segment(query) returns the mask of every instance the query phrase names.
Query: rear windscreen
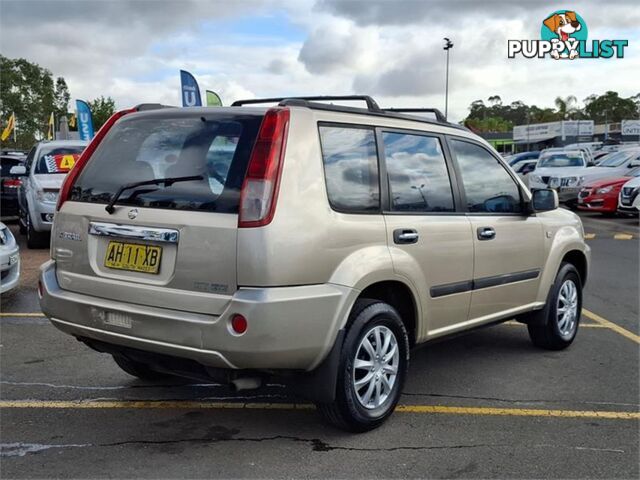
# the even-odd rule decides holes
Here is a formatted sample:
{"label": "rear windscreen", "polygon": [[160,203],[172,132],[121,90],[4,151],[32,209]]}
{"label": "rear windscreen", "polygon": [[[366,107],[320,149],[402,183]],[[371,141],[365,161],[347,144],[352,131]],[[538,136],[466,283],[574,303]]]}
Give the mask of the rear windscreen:
{"label": "rear windscreen", "polygon": [[34,174],[68,173],[86,146],[66,146],[64,147],[43,147],[40,151],[40,156],[35,166]]}
{"label": "rear windscreen", "polygon": [[240,193],[250,155],[262,117],[233,115],[224,116],[218,115],[212,117],[194,116],[131,118],[120,122],[110,131],[91,158],[74,185],[70,199],[83,202],[108,203],[121,186],[156,179],[201,176],[201,179],[174,183],[169,186],[159,185],[145,185],[123,191],[116,204],[143,207],[228,213],[238,213]]}

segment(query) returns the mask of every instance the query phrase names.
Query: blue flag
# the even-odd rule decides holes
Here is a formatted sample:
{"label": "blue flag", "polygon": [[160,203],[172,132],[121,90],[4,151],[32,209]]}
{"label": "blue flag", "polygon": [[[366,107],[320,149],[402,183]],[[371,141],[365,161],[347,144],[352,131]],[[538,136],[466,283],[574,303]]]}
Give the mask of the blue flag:
{"label": "blue flag", "polygon": [[202,106],[201,98],[199,88],[196,79],[188,71],[180,70],[181,83],[182,101],[183,108],[184,107]]}
{"label": "blue flag", "polygon": [[76,100],[76,104],[78,127],[79,134],[81,139],[87,141],[91,140],[93,138],[94,134],[91,111],[89,105],[84,101],[80,100]]}

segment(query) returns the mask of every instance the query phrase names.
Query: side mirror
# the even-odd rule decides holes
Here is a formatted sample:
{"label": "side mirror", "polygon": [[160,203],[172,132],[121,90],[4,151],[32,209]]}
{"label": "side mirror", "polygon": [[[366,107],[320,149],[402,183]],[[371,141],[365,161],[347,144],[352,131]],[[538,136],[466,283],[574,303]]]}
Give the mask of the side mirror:
{"label": "side mirror", "polygon": [[531,208],[535,212],[541,212],[554,210],[559,207],[559,201],[558,196],[556,191],[552,189],[537,189],[532,192]]}
{"label": "side mirror", "polygon": [[628,164],[628,168],[634,168],[640,166],[640,161],[633,161]]}
{"label": "side mirror", "polygon": [[11,167],[9,174],[10,173],[11,175],[22,176],[26,175],[27,174],[26,167],[23,165],[18,165]]}

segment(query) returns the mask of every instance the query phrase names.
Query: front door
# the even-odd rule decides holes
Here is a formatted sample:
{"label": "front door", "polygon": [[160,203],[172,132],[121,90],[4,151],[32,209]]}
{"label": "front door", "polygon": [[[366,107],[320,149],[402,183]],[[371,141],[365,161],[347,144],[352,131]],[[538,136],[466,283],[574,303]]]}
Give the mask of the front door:
{"label": "front door", "polygon": [[543,248],[544,242],[542,225],[538,218],[527,214],[519,187],[513,177],[492,153],[482,145],[462,139],[450,139],[450,144],[460,175],[467,215],[471,223],[475,255],[473,273],[473,289],[469,319],[477,320],[503,316],[512,310],[534,302],[537,295],[544,255]]}
{"label": "front door", "polygon": [[462,212],[456,212],[456,203],[448,166],[443,153],[443,138],[436,135],[426,135],[410,132],[382,129],[379,133],[380,150],[386,172],[388,194],[385,216],[388,243],[396,273],[409,279],[419,293],[424,320],[418,340],[446,333],[467,320],[471,296],[471,282],[473,266],[473,242],[470,222]]}

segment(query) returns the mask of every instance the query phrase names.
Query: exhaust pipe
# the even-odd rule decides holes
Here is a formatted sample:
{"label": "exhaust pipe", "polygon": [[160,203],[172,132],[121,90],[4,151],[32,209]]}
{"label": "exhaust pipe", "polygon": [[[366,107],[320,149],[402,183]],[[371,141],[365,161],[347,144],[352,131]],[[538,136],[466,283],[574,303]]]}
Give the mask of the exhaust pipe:
{"label": "exhaust pipe", "polygon": [[259,388],[262,384],[262,379],[258,377],[241,377],[235,379],[231,381],[231,387],[233,391],[238,392],[244,390],[248,390],[255,389]]}

